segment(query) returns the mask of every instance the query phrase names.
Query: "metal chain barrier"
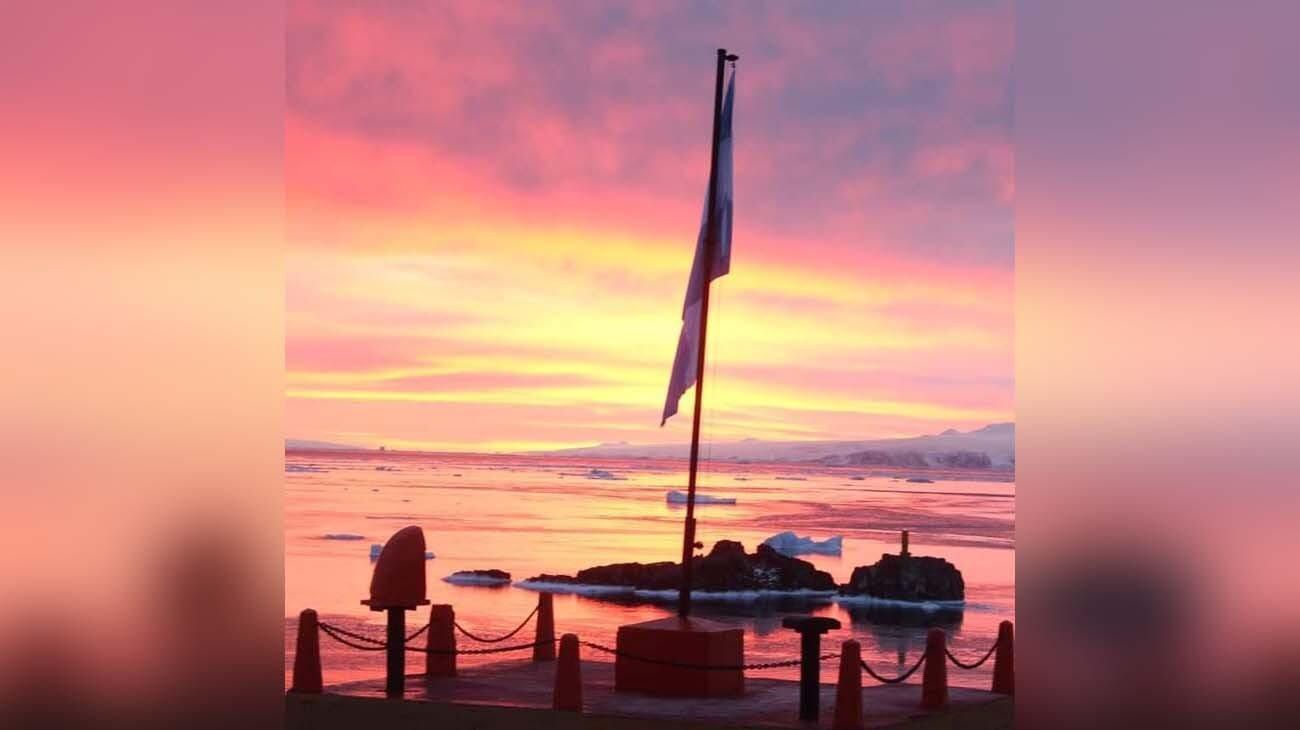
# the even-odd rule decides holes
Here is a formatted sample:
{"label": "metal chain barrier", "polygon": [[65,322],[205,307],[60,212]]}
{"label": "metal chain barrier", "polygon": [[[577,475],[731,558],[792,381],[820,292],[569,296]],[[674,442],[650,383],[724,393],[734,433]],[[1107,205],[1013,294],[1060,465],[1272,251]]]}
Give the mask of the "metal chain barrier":
{"label": "metal chain barrier", "polygon": [[968,670],[976,669],[985,663],[994,653],[998,647],[999,643],[996,639],[993,645],[984,656],[977,661],[969,664],[964,663],[957,658],[950,650],[945,647],[945,652],[949,660],[955,665],[960,668]]}
{"label": "metal chain barrier", "polygon": [[[607,646],[588,641],[580,641],[582,645],[602,652],[637,661],[686,669],[709,671],[754,671],[768,669],[800,666],[801,659],[739,665],[705,665],[650,658],[629,654]],[[829,653],[821,655],[820,660],[827,660],[839,657],[840,653]]]}
{"label": "metal chain barrier", "polygon": [[540,641],[502,647],[492,647],[476,649],[432,650],[425,647],[406,647],[407,651],[440,655],[479,655],[501,653],[533,648],[548,643],[552,643],[558,639]]}
{"label": "metal chain barrier", "polygon": [[[318,627],[329,637],[346,646],[363,651],[385,651],[388,647],[387,642],[368,637],[321,621]],[[509,646],[477,649],[431,650],[426,646],[404,646],[406,651],[437,654],[476,655],[499,653],[531,648],[558,640],[553,639],[548,641],[543,641]],[[427,624],[423,628],[413,633],[407,640],[415,638],[428,628]],[[509,635],[498,640],[509,638]],[[511,635],[518,632],[517,628]]]}
{"label": "metal chain barrier", "polygon": [[482,643],[498,643],[506,640],[514,636],[526,626],[538,612],[540,608],[540,602],[527,617],[514,629],[508,633],[498,637],[490,638],[482,637],[475,634],[466,629],[458,622],[454,622],[455,628],[472,640]]}
{"label": "metal chain barrier", "polygon": [[[346,646],[363,651],[384,651],[387,647],[386,643],[348,631],[321,621],[318,625],[321,631],[336,641]],[[370,642],[368,643],[355,643],[357,642]]]}
{"label": "metal chain barrier", "polygon": [[405,641],[408,643],[419,637],[422,634],[429,629],[431,624],[427,623],[413,633],[405,637]]}
{"label": "metal chain barrier", "polygon": [[903,682],[918,670],[924,662],[926,657],[923,653],[919,660],[912,667],[902,674],[895,678],[886,678],[878,674],[864,661],[860,661],[861,667],[874,679],[884,684],[895,684]]}
{"label": "metal chain barrier", "polygon": [[[376,647],[385,648],[387,645],[386,641],[379,640],[346,630],[336,626],[322,623],[320,627],[328,633],[332,631],[355,640],[365,642]],[[406,643],[412,641],[428,630],[430,624],[426,624],[405,638]],[[330,635],[341,643],[348,644],[332,634]]]}

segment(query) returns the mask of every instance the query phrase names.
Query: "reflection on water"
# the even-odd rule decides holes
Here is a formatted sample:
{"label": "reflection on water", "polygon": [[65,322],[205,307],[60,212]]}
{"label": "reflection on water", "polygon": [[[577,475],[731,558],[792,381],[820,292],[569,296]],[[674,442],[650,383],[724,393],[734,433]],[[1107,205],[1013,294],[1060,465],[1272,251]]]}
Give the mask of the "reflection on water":
{"label": "reflection on water", "polygon": [[[666,491],[683,488],[686,478],[684,462],[649,460],[589,460],[508,456],[317,453],[286,454],[285,549],[286,652],[291,654],[297,611],[316,608],[325,620],[374,636],[383,635],[382,617],[360,606],[370,580],[369,547],[409,524],[421,525],[435,559],[426,561],[430,600],[454,605],[459,623],[479,634],[505,633],[536,605],[536,593],[518,588],[451,585],[440,579],[454,571],[493,568],[509,571],[516,581],[543,573],[573,573],[582,568],[614,562],[675,560],[680,554],[682,513],[665,502]],[[898,529],[910,529],[913,554],[943,556],[962,570],[967,588],[966,608],[920,611],[882,604],[840,604],[824,598],[780,597],[753,603],[697,602],[696,614],[746,630],[746,661],[789,660],[798,655],[797,635],[779,625],[782,615],[808,613],[839,618],[844,628],[824,637],[829,650],[848,637],[861,641],[865,660],[887,669],[902,656],[916,658],[930,627],[945,628],[955,653],[971,655],[987,649],[996,636],[998,621],[1014,618],[1014,483],[939,478],[932,485],[893,481],[887,472],[852,481],[845,470],[751,464],[710,464],[701,478],[701,492],[738,499],[736,505],[703,505],[698,508],[699,538],[708,546],[720,539],[740,540],[750,551],[771,534],[788,529],[818,538],[844,535],[843,556],[802,556],[843,583],[854,569],[898,550]],[[556,630],[611,644],[618,625],[671,615],[674,603],[626,595],[603,597],[556,595]],[[383,674],[383,654],[346,650],[325,639],[321,649],[327,683]],[[950,671],[951,683],[984,687],[990,678],[988,665],[977,671]],[[323,540],[326,533],[354,533],[363,540]],[[796,669],[765,671],[763,676],[795,678]],[[823,666],[825,681],[833,681],[835,666]],[[465,665],[493,659],[461,656]],[[614,477],[589,478],[593,468]]]}

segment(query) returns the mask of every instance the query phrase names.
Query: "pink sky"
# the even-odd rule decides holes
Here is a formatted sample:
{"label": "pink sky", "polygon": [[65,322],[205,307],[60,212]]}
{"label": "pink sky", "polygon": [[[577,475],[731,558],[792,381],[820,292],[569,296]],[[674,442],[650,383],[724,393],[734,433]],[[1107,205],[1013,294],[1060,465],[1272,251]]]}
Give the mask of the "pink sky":
{"label": "pink sky", "polygon": [[823,439],[909,435],[1013,419],[1013,149],[1011,139],[1012,10],[1008,3],[834,5],[635,3],[619,9],[606,4],[373,3],[349,11],[314,2],[293,2],[288,11],[286,157],[289,250],[286,265],[286,434],[293,437],[434,450],[514,450],[584,445],[604,441],[659,442],[689,439],[689,393],[680,416],[658,428],[708,171],[714,48],[723,43],[740,55],[735,124],[736,194],[732,273],[715,284],[706,393],[705,438]]}

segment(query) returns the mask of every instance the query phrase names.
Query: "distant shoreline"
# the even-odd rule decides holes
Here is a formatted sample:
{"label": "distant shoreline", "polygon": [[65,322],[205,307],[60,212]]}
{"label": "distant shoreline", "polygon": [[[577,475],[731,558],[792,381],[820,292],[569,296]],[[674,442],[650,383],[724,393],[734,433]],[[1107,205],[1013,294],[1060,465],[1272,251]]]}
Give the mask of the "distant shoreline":
{"label": "distant shoreline", "polygon": [[[745,467],[763,467],[801,468],[823,472],[837,472],[849,477],[855,476],[893,478],[902,481],[911,476],[926,476],[951,481],[1015,482],[1015,468],[962,469],[939,466],[890,466],[882,465],[862,466],[826,464],[815,461],[714,459],[704,462],[715,468],[723,465],[738,473],[746,472]],[[687,457],[665,456],[637,456],[633,457],[572,455],[541,452],[501,453],[462,451],[438,452],[432,451],[350,448],[298,448],[286,447],[284,453],[288,455],[330,457],[348,456],[360,458],[449,458],[524,459],[546,462],[560,462],[582,465],[617,465],[631,462],[687,465],[690,461]]]}
{"label": "distant shoreline", "polygon": [[[945,473],[973,474],[1014,479],[1015,467],[1015,422],[1001,422],[965,431],[949,429],[939,433],[905,437],[859,440],[770,441],[754,439],[709,444],[710,464],[805,466],[821,468],[845,468],[861,472],[912,473],[922,474]],[[688,460],[688,445],[675,443],[659,444],[604,443],[591,446],[545,450],[504,452],[404,450],[365,448],[313,440],[285,439],[286,452],[303,452],[448,456],[507,456],[515,458],[678,462]]]}

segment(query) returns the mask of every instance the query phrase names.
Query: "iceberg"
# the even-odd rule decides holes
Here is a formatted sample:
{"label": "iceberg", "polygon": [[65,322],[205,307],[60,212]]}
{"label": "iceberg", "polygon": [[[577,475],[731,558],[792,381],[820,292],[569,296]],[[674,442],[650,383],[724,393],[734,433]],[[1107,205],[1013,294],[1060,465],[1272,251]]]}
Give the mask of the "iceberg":
{"label": "iceberg", "polygon": [[763,542],[782,554],[789,556],[804,554],[842,555],[843,536],[835,536],[819,541],[809,537],[801,537],[790,531],[779,533],[768,538]]}
{"label": "iceberg", "polygon": [[[708,495],[696,494],[695,501],[696,505],[705,504],[717,504],[734,505],[738,501],[734,498],[728,497],[719,497]],[[673,504],[686,504],[688,500],[688,494],[677,490],[673,490],[666,493],[666,502]]]}

